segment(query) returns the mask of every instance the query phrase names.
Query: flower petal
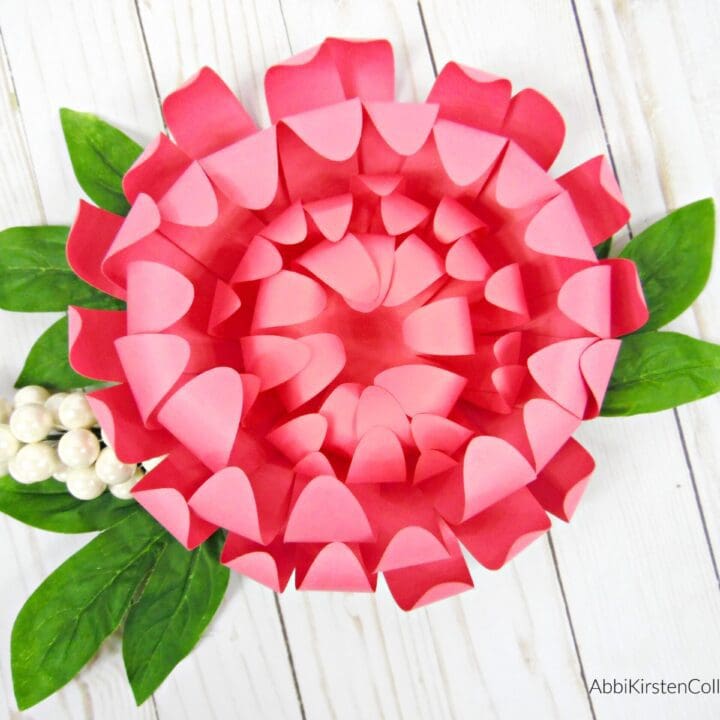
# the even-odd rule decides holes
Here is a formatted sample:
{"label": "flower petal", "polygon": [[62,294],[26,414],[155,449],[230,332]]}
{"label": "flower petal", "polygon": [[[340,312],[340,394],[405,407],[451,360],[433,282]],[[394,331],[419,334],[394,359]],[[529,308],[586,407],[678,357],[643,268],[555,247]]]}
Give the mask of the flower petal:
{"label": "flower petal", "polygon": [[449,276],[459,280],[481,282],[487,279],[492,274],[492,269],[470,237],[462,237],[451,246],[447,253],[445,261],[446,272]]}
{"label": "flower petal", "polygon": [[309,454],[317,452],[322,448],[328,429],[328,422],[323,415],[316,413],[311,413],[296,417],[271,431],[265,438],[293,463],[298,463]]}
{"label": "flower petal", "polygon": [[127,314],[123,311],[96,310],[70,306],[68,310],[69,335],[68,340],[70,365],[78,373],[95,379],[109,381],[123,381],[124,373],[114,345],[116,339],[126,334]]}
{"label": "flower petal", "polygon": [[406,445],[411,445],[410,426],[409,420],[395,397],[381,387],[369,386],[362,390],[356,408],[356,412],[354,416],[356,437],[361,438],[373,428],[384,428],[390,430]]}
{"label": "flower petal", "polygon": [[535,467],[538,472],[545,466],[570,437],[580,424],[580,419],[551,400],[539,399],[532,399],[526,403],[523,409],[523,419],[528,439],[535,461]]}
{"label": "flower petal", "polygon": [[486,228],[485,223],[458,201],[447,195],[442,197],[436,209],[433,222],[433,231],[437,239],[441,242],[449,244],[472,232]]}
{"label": "flower petal", "polygon": [[279,539],[267,546],[261,545],[235,534],[229,533],[221,555],[221,562],[229,568],[262,584],[277,592],[281,592],[285,589],[294,569],[294,561],[295,549]]}
{"label": "flower petal", "polygon": [[274,335],[252,335],[241,338],[240,342],[244,365],[248,372],[258,376],[261,382],[260,390],[268,390],[289,380],[307,366],[311,359],[312,353],[308,346],[295,339]]}
{"label": "flower petal", "polygon": [[[327,298],[324,290],[315,280],[292,271],[283,270],[278,273],[261,281],[255,306],[253,320],[253,330],[259,330],[302,323],[318,316],[325,307]],[[288,301],[292,297],[292,304]]]}
{"label": "flower petal", "polygon": [[417,295],[443,276],[444,268],[441,258],[425,243],[418,236],[413,234],[407,237],[395,251],[394,268],[391,283],[383,304],[388,307],[393,307],[404,303]]}
{"label": "flower petal", "polygon": [[403,320],[402,331],[404,342],[417,353],[442,356],[472,355],[474,351],[474,344],[469,307],[466,297],[449,297],[425,305],[415,310]]}
{"label": "flower petal", "polygon": [[311,590],[357,592],[374,592],[376,584],[376,576],[370,576],[364,566],[362,556],[357,547],[339,542],[333,542],[316,549],[312,545],[299,548],[297,558],[296,587],[300,590]]}
{"label": "flower petal", "polygon": [[603,401],[621,345],[621,341],[616,339],[598,340],[583,352],[580,358],[580,368],[585,381],[590,389],[590,395],[585,413],[585,418],[592,418],[599,414]]}
{"label": "flower petal", "polygon": [[406,482],[406,466],[404,453],[397,435],[385,427],[374,427],[367,431],[361,438],[353,454],[346,481],[348,484],[359,483],[385,483]]}
{"label": "flower petal", "polygon": [[165,120],[177,143],[190,157],[199,158],[218,150],[256,131],[255,124],[241,103],[218,75],[208,67],[202,67],[200,71],[163,101],[163,112]]}
{"label": "flower petal", "polygon": [[373,124],[385,142],[396,152],[402,155],[409,156],[419,151],[429,136],[438,114],[438,106],[431,103],[372,102],[363,104]]}
{"label": "flower petal", "polygon": [[257,235],[251,241],[231,279],[231,284],[262,279],[275,274],[282,269],[283,262],[282,257],[276,247],[264,237]]}
{"label": "flower petal", "polygon": [[353,196],[349,193],[334,196],[311,202],[304,203],[304,208],[325,238],[336,243],[343,238],[348,228],[353,208]]}

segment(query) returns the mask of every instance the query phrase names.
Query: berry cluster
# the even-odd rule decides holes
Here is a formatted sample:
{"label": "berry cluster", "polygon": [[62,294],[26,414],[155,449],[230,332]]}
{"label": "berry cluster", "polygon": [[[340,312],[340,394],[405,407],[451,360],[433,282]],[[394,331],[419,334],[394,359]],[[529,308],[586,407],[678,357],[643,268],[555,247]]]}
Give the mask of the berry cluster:
{"label": "berry cluster", "polygon": [[129,499],[133,487],[146,471],[158,463],[150,460],[142,465],[128,464],[120,462],[101,430],[84,394],[80,392],[50,394],[44,387],[32,385],[18,389],[13,404],[0,397],[0,474],[7,473],[17,481],[26,484],[40,482],[51,478],[66,483],[68,492],[78,499],[90,500],[100,496],[108,487],[113,495],[122,499]]}

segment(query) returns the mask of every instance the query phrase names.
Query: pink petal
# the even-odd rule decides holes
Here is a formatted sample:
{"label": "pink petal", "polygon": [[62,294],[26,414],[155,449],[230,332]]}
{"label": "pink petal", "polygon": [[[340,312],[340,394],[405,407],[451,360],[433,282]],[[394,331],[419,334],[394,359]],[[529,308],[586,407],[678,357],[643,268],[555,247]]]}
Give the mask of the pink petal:
{"label": "pink petal", "polygon": [[273,465],[265,465],[250,478],[240,467],[227,467],[214,474],[190,498],[189,505],[199,516],[225,529],[259,543],[266,545],[276,537],[284,523],[288,507],[293,475],[291,470]]}
{"label": "pink petal", "polygon": [[470,355],[474,353],[474,343],[468,303],[466,297],[449,297],[420,307],[408,315],[403,322],[402,329],[404,343],[418,353],[443,356]]}
{"label": "pink petal", "polygon": [[343,238],[348,228],[353,208],[353,196],[349,193],[326,198],[312,202],[305,203],[304,208],[325,238],[336,243]]}
{"label": "pink petal", "polygon": [[439,120],[433,130],[438,153],[448,177],[457,185],[464,187],[488,176],[499,157],[507,142],[505,138],[472,127],[447,120]]}
{"label": "pink petal", "polygon": [[500,209],[512,211],[535,204],[539,204],[559,194],[562,189],[520,146],[511,141],[508,145],[505,153],[492,180],[488,183],[482,195],[483,201],[490,202],[492,198]]}
{"label": "pink petal", "polygon": [[467,381],[459,375],[431,365],[412,364],[395,367],[384,371],[375,377],[374,383],[390,392],[398,401],[407,415],[412,416],[422,413],[428,413],[447,416],[462,392]]}
{"label": "pink petal", "polygon": [[380,205],[382,222],[387,233],[391,235],[400,235],[414,229],[424,221],[429,214],[429,209],[423,205],[402,194],[396,192],[390,195],[382,197]]}
{"label": "pink petal", "polygon": [[404,610],[409,611],[450,597],[473,588],[473,582],[462,555],[447,559],[384,572],[384,575],[389,589],[397,604]]}
{"label": "pink petal", "polygon": [[374,536],[366,515],[360,503],[347,486],[336,478],[328,476],[320,476],[310,481],[301,491],[291,510],[284,536],[285,542],[365,542],[372,541]]}
{"label": "pink petal", "polygon": [[517,314],[527,315],[528,311],[519,264],[515,263],[506,266],[495,272],[489,277],[485,286],[485,297],[487,301],[501,308]]}
{"label": "pink petal", "polygon": [[175,440],[164,430],[150,430],[145,427],[140,416],[133,396],[127,384],[121,384],[88,393],[87,398],[95,416],[108,438],[118,458],[125,463],[137,463],[149,458],[165,454],[176,445]]}
{"label": "pink petal", "polygon": [[100,380],[113,381],[123,381],[124,372],[114,346],[115,340],[126,333],[127,314],[123,311],[95,310],[70,306],[68,312],[69,334],[68,332],[69,361],[72,368],[80,374]]}
{"label": "pink petal", "polygon": [[256,301],[253,319],[253,329],[258,330],[302,323],[318,316],[325,307],[327,298],[324,290],[315,280],[292,271],[283,270],[278,273],[261,281]]}
{"label": "pink petal", "polygon": [[453,244],[448,250],[445,261],[446,271],[449,276],[459,280],[480,282],[487,279],[492,272],[491,268],[471,238],[467,237],[462,237]]}
{"label": "pink petal", "polygon": [[142,478],[133,489],[133,496],[142,507],[146,510],[184,546],[189,550],[198,546],[217,530],[217,526],[197,516],[188,504],[187,499],[203,479],[204,471],[196,467],[191,468],[174,462],[171,456]]}
{"label": "pink petal", "polygon": [[337,476],[327,457],[321,452],[316,451],[306,455],[293,467],[295,474],[308,480],[321,475]]}
{"label": "pink petal", "polygon": [[569,318],[599,337],[612,337],[624,335],[640,328],[646,323],[649,315],[645,302],[635,264],[629,260],[617,258],[605,261],[575,273],[564,284],[560,290],[557,300],[558,307]]}
{"label": "pink petal", "polygon": [[261,236],[257,235],[251,241],[231,279],[231,284],[262,279],[273,275],[282,269],[283,262],[282,257],[276,247],[269,241]]}
{"label": "pink petal", "polygon": [[293,463],[298,463],[308,454],[320,451],[322,447],[327,433],[328,423],[324,416],[316,413],[311,413],[296,417],[271,431],[265,438]]}
{"label": "pink petal", "polygon": [[356,236],[371,259],[378,275],[379,289],[378,295],[369,302],[360,302],[345,298],[349,306],[360,312],[370,312],[378,307],[384,300],[389,289],[393,274],[395,258],[395,241],[393,237],[387,235],[371,234],[362,234]]}
{"label": "pink petal", "polygon": [[501,128],[510,103],[511,91],[510,82],[479,70],[451,62],[444,67],[438,76],[428,97],[428,102],[440,103],[440,116],[457,122],[495,132]]}
{"label": "pink petal", "polygon": [[253,134],[202,159],[201,164],[206,173],[224,194],[237,205],[251,209],[261,209],[269,206],[277,194],[279,183],[279,172],[276,129],[271,127]]}
{"label": "pink petal", "polygon": [[279,395],[288,410],[294,410],[325,389],[341,373],[346,361],[346,356],[342,341],[336,335],[329,333],[321,333],[302,337],[298,340],[309,347],[312,352],[311,360],[303,369],[279,389]]}
{"label": "pink petal", "polygon": [[446,560],[450,557],[450,553],[439,538],[427,529],[415,526],[408,526],[398,531],[387,545],[380,560],[377,564],[376,569],[384,572]]}
{"label": "pink petal", "polygon": [[189,343],[183,338],[177,336],[164,334],[136,334],[117,339],[115,346],[143,421],[147,423],[153,412],[186,370],[190,357],[191,351]]}
{"label": "pink petal", "polygon": [[256,127],[253,121],[237,98],[219,76],[211,68],[203,67],[200,71],[163,101],[163,113],[167,124],[179,146],[191,157],[200,158],[224,147],[254,132]]}
{"label": "pink petal", "polygon": [[408,419],[398,401],[388,392],[380,387],[368,386],[361,392],[354,416],[356,438],[361,438],[373,428],[383,428],[391,430],[405,445],[411,445],[410,424]]}
{"label": "pink petal", "polygon": [[406,482],[406,469],[405,458],[402,447],[398,438],[391,430],[383,427],[375,427],[366,432],[361,438],[353,454],[352,460],[347,475],[346,483],[385,483]]}
{"label": "pink petal", "polygon": [[459,540],[484,567],[495,570],[501,567],[531,543],[550,529],[551,524],[543,509],[527,488],[523,488],[490,507],[475,517],[453,528]]}
{"label": "pink petal", "polygon": [[241,350],[245,367],[249,372],[259,377],[261,382],[261,390],[267,390],[283,383],[299,373],[310,361],[312,354],[308,346],[297,340],[275,335],[254,335],[241,338]]}
{"label": "pink petal", "polygon": [[176,323],[189,311],[195,296],[195,291],[191,282],[184,276],[172,268],[159,263],[143,261],[133,261],[128,264],[127,275],[128,299],[128,332],[133,334],[159,332],[168,328]]}
{"label": "pink petal", "polygon": [[349,159],[357,150],[362,130],[362,108],[358,99],[353,99],[284,118],[281,122],[288,127],[312,150],[326,159],[338,162]]}
{"label": "pink petal", "polygon": [[528,486],[535,497],[546,510],[566,521],[570,520],[588,483],[595,466],[593,458],[578,442],[571,438],[552,459],[539,475],[537,479]]}
{"label": "pink petal", "polygon": [[451,196],[443,196],[436,209],[433,222],[433,231],[437,239],[441,242],[449,244],[469,233],[485,228],[485,223]]}
{"label": "pink petal", "polygon": [[91,285],[109,294],[119,298],[125,298],[125,290],[105,276],[101,269],[102,261],[124,221],[122,217],[113,214],[81,200],[78,207],[78,211],[68,237],[66,250],[68,262],[76,274]]}
{"label": "pink petal", "polygon": [[181,225],[194,226],[209,226],[218,218],[218,201],[211,183],[202,168],[197,162],[193,162],[187,168],[170,187],[166,193],[157,201],[158,207],[164,220]]}
{"label": "pink petal", "polygon": [[580,358],[580,369],[591,394],[585,414],[585,418],[595,417],[600,411],[622,341],[615,339],[598,340],[585,350]]}
{"label": "pink petal", "polygon": [[259,232],[261,235],[281,245],[292,245],[301,243],[307,237],[307,223],[301,202],[295,202],[275,218]]}
{"label": "pink petal", "polygon": [[265,90],[272,123],[286,116],[335,103],[347,98],[358,97],[364,100],[392,100],[394,91],[394,78],[392,49],[388,41],[348,41],[329,38],[318,48],[311,49],[269,69],[265,78]]}
{"label": "pink petal", "polygon": [[359,550],[340,542],[332,542],[319,549],[314,555],[311,548],[305,547],[298,552],[296,579],[296,587],[300,590],[310,590],[356,592],[374,592],[376,580],[370,577],[364,566]]}
{"label": "pink petal", "polygon": [[611,167],[604,156],[598,156],[573,169],[558,179],[559,184],[568,191],[576,208],[591,243],[596,245],[610,237],[628,222],[630,215]]}
{"label": "pink petal", "polygon": [[518,331],[513,331],[503,335],[496,340],[493,345],[493,353],[498,363],[505,364],[515,364],[519,361],[522,338],[522,333]]}
{"label": "pink petal", "polygon": [[593,343],[593,338],[577,338],[553,343],[532,354],[528,359],[527,366],[535,382],[554,400],[563,407],[579,417],[583,417],[588,397],[587,389],[580,368],[581,357],[586,349]]}
{"label": "pink petal", "polygon": [[337,242],[321,241],[298,258],[297,262],[311,272],[345,298],[355,302],[366,303],[373,301],[380,291],[378,274],[371,258],[361,242],[356,236],[349,234]]}
{"label": "pink petal", "polygon": [[543,95],[529,88],[521,91],[512,98],[503,126],[503,134],[513,140],[527,152],[542,168],[547,169],[551,166],[561,149],[565,134],[565,124],[558,110]]}
{"label": "pink petal", "polygon": [[387,307],[392,307],[402,304],[414,297],[427,288],[444,275],[444,268],[441,258],[425,243],[418,236],[413,234],[407,237],[397,249],[395,253],[394,270],[389,290],[383,304]]}
{"label": "pink petal", "polygon": [[356,443],[355,418],[362,389],[358,383],[343,383],[332,390],[321,406],[319,411],[328,421],[328,430],[326,441],[328,447],[351,455]]}
{"label": "pink petal", "polygon": [[277,592],[281,592],[285,589],[294,569],[294,549],[279,539],[267,546],[260,545],[240,536],[230,533],[227,539],[221,555],[221,562],[229,568],[262,584]]}
{"label": "pink petal", "polygon": [[532,249],[538,252],[550,255],[594,262],[596,258],[590,242],[568,192],[563,192],[552,199],[540,209],[530,222],[525,232],[525,243]]}
{"label": "pink petal", "polygon": [[446,454],[438,450],[429,449],[422,452],[418,459],[414,470],[413,479],[413,484],[418,484],[430,479],[456,470],[458,463]]}
{"label": "pink petal", "polygon": [[198,375],[177,390],[165,403],[158,415],[159,422],[214,472],[226,465],[230,457],[241,418],[243,403],[243,383],[237,371],[226,367],[217,367]]}
{"label": "pink petal", "polygon": [[532,399],[525,404],[523,411],[523,420],[535,462],[535,467],[539,472],[550,460],[565,443],[580,424],[580,419],[550,400],[540,399]]}
{"label": "pink petal", "polygon": [[427,103],[375,102],[363,104],[373,124],[385,142],[397,153],[407,156],[412,155],[419,151],[426,141],[436,120],[439,106]]}
{"label": "pink petal", "polygon": [[223,280],[218,279],[215,284],[212,303],[208,320],[208,331],[210,335],[222,334],[221,326],[234,315],[241,308],[241,302],[237,294]]}
{"label": "pink petal", "polygon": [[361,174],[356,177],[369,191],[378,196],[382,197],[390,194],[396,190],[402,181],[402,175],[372,174]]}
{"label": "pink petal", "polygon": [[181,150],[165,135],[161,133],[158,137],[147,146],[125,174],[122,180],[123,191],[132,205],[140,194],[145,194],[151,197],[156,201],[164,195],[170,187],[192,162],[190,158]]}
{"label": "pink petal", "polygon": [[432,449],[441,451],[450,455],[456,452],[471,436],[472,432],[461,425],[442,416],[423,413],[413,417],[411,423],[412,435],[419,450],[424,451]]}

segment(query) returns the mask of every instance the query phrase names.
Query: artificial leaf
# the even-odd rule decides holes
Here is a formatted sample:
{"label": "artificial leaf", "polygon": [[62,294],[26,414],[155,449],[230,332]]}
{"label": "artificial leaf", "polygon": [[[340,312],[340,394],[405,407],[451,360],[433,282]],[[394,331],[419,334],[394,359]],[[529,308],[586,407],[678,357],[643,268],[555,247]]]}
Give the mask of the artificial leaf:
{"label": "artificial leaf", "polygon": [[705,286],[710,273],[714,238],[714,207],[712,199],[707,198],[677,209],[636,236],[622,251],[621,257],[628,258],[636,263],[650,314],[649,322],[638,332],[644,332],[662,327],[679,315],[691,305]]}
{"label": "artificial leaf", "polygon": [[105,384],[81,376],[70,367],[68,359],[68,321],[66,315],[52,325],[43,333],[30,350],[22,370],[15,383],[15,387],[21,387],[27,385],[34,384],[66,390],[78,388],[97,387]]}
{"label": "artificial leaf", "polygon": [[170,536],[147,514],[139,509],[122,521],[105,531],[65,562],[38,587],[21,610],[14,624],[11,640],[11,663],[15,695],[20,710],[31,707],[56,691],[72,679],[97,651],[104,640],[119,626],[138,590],[153,567]]}
{"label": "artificial leaf", "polygon": [[92,114],[61,108],[60,114],[63,131],[74,171],[79,184],[89,197],[99,206],[114,213],[123,215],[128,212],[129,206],[122,189],[122,177],[142,151],[142,147],[121,131]]}
{"label": "artificial leaf", "polygon": [[62,483],[53,479],[42,482],[30,484],[18,483],[9,476],[0,477],[0,511],[28,525],[50,531],[62,533],[79,533],[105,530],[120,521],[138,507],[134,500],[120,500],[108,492],[90,501],[79,500],[68,493],[66,486]]}
{"label": "artificial leaf", "polygon": [[144,702],[159,686],[177,664],[189,653],[216,612],[225,593],[229,577],[229,570],[218,562],[223,536],[219,533],[191,552],[176,542],[170,542],[163,551],[151,574],[140,598],[131,608],[125,625],[123,637],[123,654],[128,678],[138,705]]}
{"label": "artificial leaf", "polygon": [[629,415],[660,411],[702,398],[720,391],[720,346],[673,332],[652,332],[632,335],[623,338],[621,348],[600,414],[608,416]]}
{"label": "artificial leaf", "polygon": [[124,303],[103,293],[84,282],[72,271],[67,262],[65,248],[69,229],[65,226],[27,226],[8,228],[0,233],[0,308],[14,311],[63,311],[71,304],[94,308],[122,308]]}
{"label": "artificial leaf", "polygon": [[604,259],[608,258],[611,250],[612,242],[612,238],[609,238],[594,247],[595,254],[598,259]]}

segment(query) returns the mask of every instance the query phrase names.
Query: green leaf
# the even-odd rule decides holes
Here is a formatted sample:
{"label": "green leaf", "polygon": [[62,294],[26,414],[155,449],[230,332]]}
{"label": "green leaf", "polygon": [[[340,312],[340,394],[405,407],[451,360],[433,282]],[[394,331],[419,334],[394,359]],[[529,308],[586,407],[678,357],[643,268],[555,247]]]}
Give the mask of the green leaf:
{"label": "green leaf", "polygon": [[138,705],[144,702],[161,684],[177,664],[189,653],[216,612],[225,593],[229,577],[229,570],[218,562],[223,534],[217,533],[214,537],[193,551],[188,551],[177,542],[172,542],[167,545],[154,568],[140,599],[131,609],[125,625],[123,640],[123,655],[129,681]]}
{"label": "green leaf", "polygon": [[146,513],[139,509],[124,520],[102,533],[64,563],[41,584],[22,608],[14,624],[11,640],[11,664],[16,701],[21,710],[32,706],[49,696],[71,680],[96,652],[104,640],[118,627],[142,584],[156,562],[168,539],[167,533]]}
{"label": "green leaf", "polygon": [[88,196],[99,206],[114,213],[125,215],[129,209],[129,205],[124,195],[121,184],[122,177],[142,151],[142,147],[121,131],[92,114],[61,108],[60,114],[63,131],[74,171],[79,184]]}
{"label": "green leaf", "polygon": [[634,238],[623,250],[620,257],[631,259],[636,263],[650,313],[650,321],[638,332],[644,332],[662,327],[679,315],[691,305],[705,286],[710,273],[713,250],[714,232],[714,207],[712,199],[708,198],[679,208],[645,230]]}
{"label": "green leaf", "polygon": [[10,228],[0,232],[0,308],[15,311],[63,311],[71,304],[95,308],[122,308],[123,303],[90,286],[75,275],[67,263],[65,249],[69,229],[65,226],[30,226]]}
{"label": "green leaf", "polygon": [[120,500],[108,492],[93,500],[87,501],[79,500],[71,495],[64,484],[53,479],[28,485],[17,482],[9,476],[0,477],[0,511],[28,525],[50,531],[62,533],[79,533],[103,530],[116,524],[137,508],[137,503],[132,500]]}
{"label": "green leaf", "polygon": [[673,332],[652,332],[626,336],[623,340],[618,358],[602,408],[601,414],[607,416],[630,415],[660,411],[702,398],[720,391],[720,346]]}
{"label": "green leaf", "polygon": [[612,242],[612,238],[609,238],[594,247],[595,254],[598,259],[604,259],[608,258],[611,250]]}
{"label": "green leaf", "polygon": [[105,384],[82,376],[77,373],[70,367],[68,359],[68,322],[66,315],[44,332],[30,350],[24,366],[14,386],[21,387],[25,385],[34,384],[65,390],[80,388],[101,386]]}

